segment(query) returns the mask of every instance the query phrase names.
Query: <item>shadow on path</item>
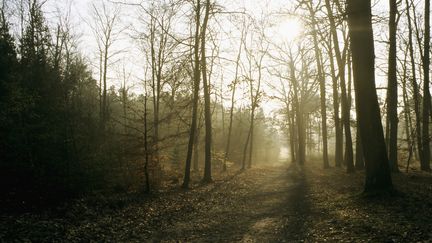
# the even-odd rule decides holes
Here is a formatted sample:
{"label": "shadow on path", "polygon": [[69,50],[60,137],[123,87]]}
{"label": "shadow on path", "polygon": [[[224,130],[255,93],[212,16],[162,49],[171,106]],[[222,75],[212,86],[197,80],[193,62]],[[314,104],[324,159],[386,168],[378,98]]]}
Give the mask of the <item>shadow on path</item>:
{"label": "shadow on path", "polygon": [[302,168],[290,167],[287,171],[286,167],[256,168],[260,173],[246,172],[238,176],[235,181],[216,187],[200,205],[196,205],[198,210],[190,212],[186,217],[176,220],[169,228],[162,230],[155,235],[156,239],[165,240],[170,239],[194,241],[232,241],[281,242],[300,241],[306,238],[308,217],[310,210],[310,204],[307,197],[307,182]]}

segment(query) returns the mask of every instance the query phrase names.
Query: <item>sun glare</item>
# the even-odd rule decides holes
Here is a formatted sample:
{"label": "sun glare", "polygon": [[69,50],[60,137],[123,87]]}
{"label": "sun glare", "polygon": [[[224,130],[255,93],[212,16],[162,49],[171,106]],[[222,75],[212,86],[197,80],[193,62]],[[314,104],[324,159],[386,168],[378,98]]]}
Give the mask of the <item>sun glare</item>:
{"label": "sun glare", "polygon": [[288,18],[290,19],[285,19],[280,21],[276,26],[274,35],[279,36],[280,40],[282,41],[286,41],[290,42],[296,40],[300,35],[303,29],[303,27],[300,21],[294,18]]}

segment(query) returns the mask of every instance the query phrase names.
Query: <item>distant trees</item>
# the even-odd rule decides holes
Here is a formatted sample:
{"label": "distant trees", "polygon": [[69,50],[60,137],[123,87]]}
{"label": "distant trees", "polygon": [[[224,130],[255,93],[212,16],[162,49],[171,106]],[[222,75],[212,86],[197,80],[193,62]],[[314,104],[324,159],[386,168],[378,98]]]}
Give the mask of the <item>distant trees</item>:
{"label": "distant trees", "polygon": [[92,6],[92,13],[93,17],[91,26],[94,33],[99,53],[99,73],[100,101],[100,124],[101,130],[104,134],[109,115],[109,111],[107,95],[107,89],[108,91],[107,83],[108,69],[114,56],[118,54],[118,51],[113,51],[113,44],[118,39],[121,32],[118,28],[119,14],[120,14],[118,8],[111,11],[105,3],[103,3],[99,6],[94,4]]}
{"label": "distant trees", "polygon": [[[301,36],[292,40],[278,40],[278,35],[271,36],[274,15],[266,13],[261,16],[242,9],[227,16],[219,2],[204,0],[185,1],[157,0],[138,2],[118,1],[91,5],[92,19],[88,22],[93,31],[97,55],[94,66],[80,51],[74,24],[66,17],[47,22],[44,15],[45,0],[22,0],[14,6],[3,0],[0,18],[0,140],[1,178],[5,188],[19,188],[36,191],[48,188],[53,191],[78,193],[99,188],[123,190],[143,189],[151,192],[167,176],[189,188],[199,172],[203,182],[210,182],[216,167],[224,171],[234,166],[246,169],[277,155],[280,147],[276,127],[283,131],[292,163],[304,164],[318,154],[325,168],[329,167],[334,155],[334,166],[344,166],[349,174],[366,166],[366,191],[391,189],[391,177],[387,170],[398,171],[401,158],[407,159],[407,169],[412,158],[418,159],[422,170],[430,171],[430,121],[431,115],[430,80],[430,2],[418,4],[411,0],[401,1],[390,0],[389,21],[377,20],[380,25],[388,29],[388,57],[379,64],[387,63],[387,88],[387,102],[378,103],[374,72],[374,46],[383,44],[374,41],[370,17],[371,10],[370,1],[351,0],[343,1],[297,0],[289,15],[300,20],[304,26]],[[265,102],[271,99],[281,102],[280,110],[269,118]],[[383,139],[380,110],[387,120],[386,147]],[[133,12],[125,19],[119,10],[123,5]],[[123,74],[114,75],[122,58],[128,65],[123,64]],[[352,77],[354,81],[355,102],[352,102]],[[137,45],[126,46],[124,38]],[[356,115],[351,116],[352,106],[357,110]],[[134,70],[127,76],[126,69]]]}
{"label": "distant trees", "polygon": [[[89,172],[84,167],[90,168],[87,158],[96,152],[95,145],[90,142],[96,138],[97,118],[93,114],[94,110],[97,115],[97,86],[84,59],[77,53],[72,39],[73,35],[66,27],[58,25],[54,38],[45,20],[42,10],[43,4],[36,0],[25,1],[27,12],[22,13],[26,23],[19,39],[19,47],[17,53],[6,17],[6,4],[1,7],[0,45],[1,53],[1,99],[0,104],[2,108],[0,123],[2,134],[1,143],[1,191],[10,196],[11,201],[18,200],[24,203],[41,199],[58,200],[52,197],[53,193],[75,192],[85,190],[93,184],[82,185],[84,178],[78,176]],[[24,191],[29,195],[19,194]],[[31,195],[41,195],[35,198]]]}

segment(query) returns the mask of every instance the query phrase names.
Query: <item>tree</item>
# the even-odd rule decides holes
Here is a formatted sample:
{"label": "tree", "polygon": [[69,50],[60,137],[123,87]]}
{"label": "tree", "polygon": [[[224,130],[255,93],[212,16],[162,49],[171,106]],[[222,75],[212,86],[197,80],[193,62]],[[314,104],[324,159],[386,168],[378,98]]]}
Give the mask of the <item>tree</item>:
{"label": "tree", "polygon": [[101,90],[100,93],[100,123],[102,134],[104,134],[109,116],[109,111],[107,97],[107,82],[108,68],[112,59],[119,52],[112,52],[113,45],[118,38],[121,31],[116,29],[119,19],[120,12],[117,8],[112,11],[110,11],[104,2],[101,7],[92,4],[92,13],[94,21],[92,27],[98,47],[99,55],[99,72],[100,76],[99,85]]}
{"label": "tree", "polygon": [[[330,29],[331,35],[333,39],[333,44],[335,52],[337,64],[338,64],[338,75],[340,80],[341,94],[342,116],[342,121],[345,133],[345,158],[344,160],[347,166],[347,172],[350,173],[354,171],[352,140],[350,124],[350,112],[349,105],[346,88],[345,71],[346,48],[344,48],[343,53],[340,50],[338,36],[335,22],[331,6],[329,0],[325,1],[330,24]],[[338,3],[338,1],[335,2]]]}
{"label": "tree", "polygon": [[234,79],[232,82],[231,87],[232,91],[231,92],[231,100],[228,131],[226,146],[223,164],[223,171],[226,171],[226,162],[228,158],[231,142],[231,138],[233,123],[234,108],[235,102],[235,98],[236,88],[239,81],[238,78],[239,80],[238,73],[239,75],[240,62],[241,54],[243,46],[245,33],[246,29],[245,25],[245,21],[243,21],[243,27],[241,31],[241,33],[238,52],[236,59],[236,65]]}
{"label": "tree", "polygon": [[420,106],[419,89],[417,81],[416,71],[415,64],[416,66],[414,55],[413,33],[412,22],[410,12],[410,5],[408,0],[406,0],[406,9],[408,25],[408,46],[411,66],[411,70],[412,74],[411,82],[413,89],[414,112],[415,114],[415,135],[417,142],[418,155],[419,155],[421,161],[423,161],[423,149],[421,135],[421,121]]}
{"label": "tree", "polygon": [[193,98],[192,119],[190,127],[188,146],[187,151],[187,155],[185,165],[185,173],[182,188],[189,188],[190,176],[190,172],[195,135],[197,128],[198,104],[200,85],[200,65],[199,52],[200,30],[200,11],[201,7],[200,0],[197,0],[196,6],[194,6],[195,12],[195,30],[193,50],[193,59],[194,63],[193,70]]}
{"label": "tree", "polygon": [[371,0],[347,0],[347,6],[349,33],[353,63],[353,71],[357,116],[360,129],[360,134],[364,152],[366,171],[366,177],[364,189],[364,193],[379,192],[392,190],[392,183],[383,131],[377,94],[375,85],[374,62],[374,44],[372,24]]}
{"label": "tree", "polygon": [[[256,48],[259,54],[254,53],[251,47],[247,47],[246,39],[243,45],[245,50],[248,67],[248,71],[246,75],[245,79],[248,84],[249,88],[250,108],[250,118],[249,129],[243,151],[242,165],[242,169],[248,168],[252,168],[252,159],[253,155],[255,138],[254,135],[256,115],[256,109],[258,108],[262,93],[261,92],[261,88],[263,65],[263,60],[268,50],[268,44],[265,48],[264,43],[264,33],[257,32],[259,35],[257,43],[254,43],[254,32],[251,32],[250,39],[251,37],[251,45],[256,44]],[[257,78],[254,77],[255,70],[257,73]],[[247,156],[247,151],[249,145],[249,155]],[[248,159],[246,166],[246,156]]]}
{"label": "tree", "polygon": [[317,70],[317,76],[320,87],[320,94],[321,116],[322,142],[323,144],[323,168],[329,168],[328,149],[327,123],[326,99],[325,84],[325,78],[323,68],[318,41],[317,26],[317,21],[315,15],[315,11],[313,8],[311,1],[306,3],[309,11],[311,20],[312,22],[313,40]]}
{"label": "tree", "polygon": [[421,169],[425,171],[430,171],[430,148],[429,125],[429,118],[431,106],[431,97],[429,88],[430,78],[430,23],[430,0],[425,0],[425,11],[424,20],[425,24],[424,45],[423,57],[422,58],[424,78],[423,83],[423,93],[424,91],[423,100],[422,133],[423,156],[421,162]]}
{"label": "tree", "polygon": [[212,139],[212,129],[211,118],[212,116],[210,108],[210,86],[209,81],[207,77],[208,73],[207,74],[206,49],[206,32],[209,18],[210,10],[210,0],[206,0],[204,18],[202,26],[201,35],[201,67],[203,84],[204,92],[204,96],[205,104],[204,102],[205,118],[205,129],[206,133],[205,142],[205,164],[203,182],[212,182],[211,173],[211,163],[212,163],[211,159]]}
{"label": "tree", "polygon": [[388,68],[388,75],[387,110],[389,133],[389,142],[388,146],[389,150],[389,159],[391,170],[395,172],[399,171],[398,166],[397,148],[398,128],[398,114],[397,110],[398,98],[398,88],[396,70],[397,72],[396,54],[396,38],[397,24],[396,20],[397,8],[397,4],[396,0],[389,0],[390,6],[389,31],[389,45]]}

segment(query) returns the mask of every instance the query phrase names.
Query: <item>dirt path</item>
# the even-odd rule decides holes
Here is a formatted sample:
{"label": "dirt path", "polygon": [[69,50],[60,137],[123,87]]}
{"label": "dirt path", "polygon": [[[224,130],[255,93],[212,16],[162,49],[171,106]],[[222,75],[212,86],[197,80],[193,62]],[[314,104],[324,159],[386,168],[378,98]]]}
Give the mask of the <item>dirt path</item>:
{"label": "dirt path", "polygon": [[257,169],[260,173],[253,173],[255,178],[245,178],[252,176],[245,173],[232,181],[215,188],[208,199],[203,200],[197,209],[182,217],[176,218],[173,223],[155,234],[155,239],[165,240],[222,241],[254,241],[259,242],[292,241],[304,239],[304,220],[307,219],[308,205],[304,198],[306,187],[298,171],[289,171],[284,167],[267,168]]}
{"label": "dirt path", "polygon": [[305,227],[309,206],[304,197],[306,193],[306,186],[299,172],[282,166],[274,167],[256,168],[242,172],[233,172],[228,176],[211,184],[203,186],[198,186],[188,191],[175,191],[158,194],[152,197],[129,201],[129,199],[108,201],[102,203],[100,199],[84,201],[59,213],[37,214],[31,214],[18,216],[0,217],[0,241],[57,241],[80,242],[84,241],[139,242],[151,240],[172,241],[196,241],[229,242],[236,241],[251,242],[298,241],[304,238]]}
{"label": "dirt path", "polygon": [[307,165],[304,171],[283,166],[255,168],[242,172],[229,171],[230,174],[217,177],[214,183],[206,185],[193,184],[192,190],[182,191],[176,185],[171,191],[161,192],[151,196],[135,195],[118,195],[89,197],[71,202],[63,208],[58,208],[49,212],[14,215],[0,215],[0,242],[145,242],[152,241],[177,242],[315,242],[432,242],[432,225],[429,220],[432,213],[432,176],[426,173],[394,174],[393,180],[401,195],[373,198],[364,198],[359,195],[364,177],[363,171],[347,175],[342,168],[320,169],[320,163]]}

